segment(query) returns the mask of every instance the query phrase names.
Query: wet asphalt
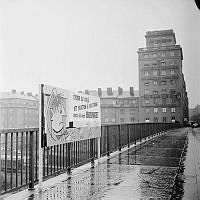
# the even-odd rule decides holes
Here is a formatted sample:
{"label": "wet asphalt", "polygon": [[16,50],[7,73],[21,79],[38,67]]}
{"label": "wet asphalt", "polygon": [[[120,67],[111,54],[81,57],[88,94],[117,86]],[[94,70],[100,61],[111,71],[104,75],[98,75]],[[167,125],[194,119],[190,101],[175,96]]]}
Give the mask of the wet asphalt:
{"label": "wet asphalt", "polygon": [[134,199],[159,199],[163,200],[168,199],[190,199],[199,200],[200,180],[200,129],[193,130],[189,128],[180,128],[182,129],[173,130],[165,134],[155,138],[139,146],[132,148],[109,159],[105,162],[101,163],[94,167],[83,171],[75,175],[71,176],[66,180],[56,184],[40,193],[35,193],[25,199],[76,199],[103,199],[110,200],[125,199],[129,200]]}

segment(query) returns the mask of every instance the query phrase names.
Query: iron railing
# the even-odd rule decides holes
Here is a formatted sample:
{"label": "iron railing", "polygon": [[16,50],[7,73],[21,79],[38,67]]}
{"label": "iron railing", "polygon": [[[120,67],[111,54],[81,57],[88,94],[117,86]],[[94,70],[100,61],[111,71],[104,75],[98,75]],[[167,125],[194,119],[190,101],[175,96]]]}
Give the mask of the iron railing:
{"label": "iron railing", "polygon": [[[0,168],[1,175],[0,184],[0,194],[3,194],[24,186],[29,186],[29,188],[34,188],[34,184],[38,182],[38,166],[39,154],[38,150],[39,144],[38,138],[39,138],[39,128],[30,128],[28,129],[16,129],[0,130],[0,145],[1,143],[0,154],[1,161]],[[98,155],[97,139],[89,139],[85,140],[48,147],[44,147],[43,154],[43,178],[46,179],[57,174],[71,169],[89,162],[93,162]],[[124,147],[134,143],[157,133],[171,129],[180,127],[180,124],[170,123],[138,123],[134,124],[126,124],[106,125],[102,125],[101,129],[100,148],[100,156],[108,155],[112,152],[119,150]]]}

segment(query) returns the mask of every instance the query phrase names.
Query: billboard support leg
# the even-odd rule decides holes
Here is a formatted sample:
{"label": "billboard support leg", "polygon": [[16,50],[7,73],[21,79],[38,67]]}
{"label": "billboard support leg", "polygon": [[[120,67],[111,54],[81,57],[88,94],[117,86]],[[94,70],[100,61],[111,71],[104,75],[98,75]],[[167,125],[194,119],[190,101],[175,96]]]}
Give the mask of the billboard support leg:
{"label": "billboard support leg", "polygon": [[97,138],[98,146],[98,161],[99,163],[100,155],[100,137]]}

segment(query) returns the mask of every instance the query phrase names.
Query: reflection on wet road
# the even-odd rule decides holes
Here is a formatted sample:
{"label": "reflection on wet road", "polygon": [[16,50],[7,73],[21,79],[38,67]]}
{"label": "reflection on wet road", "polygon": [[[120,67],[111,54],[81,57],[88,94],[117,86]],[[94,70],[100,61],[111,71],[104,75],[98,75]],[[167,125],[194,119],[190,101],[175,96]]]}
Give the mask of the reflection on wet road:
{"label": "reflection on wet road", "polygon": [[[28,199],[101,199],[144,199],[174,199],[177,197],[182,198],[184,192],[183,188],[184,184],[177,175],[183,173],[184,165],[188,143],[188,130],[183,128],[184,129],[173,130],[171,132],[149,141],[137,149],[133,148],[114,157],[107,160],[107,162],[101,163],[95,167],[84,171],[76,175],[72,176],[65,181],[43,191],[41,194],[37,193],[29,197]],[[177,191],[177,184],[179,184]]]}

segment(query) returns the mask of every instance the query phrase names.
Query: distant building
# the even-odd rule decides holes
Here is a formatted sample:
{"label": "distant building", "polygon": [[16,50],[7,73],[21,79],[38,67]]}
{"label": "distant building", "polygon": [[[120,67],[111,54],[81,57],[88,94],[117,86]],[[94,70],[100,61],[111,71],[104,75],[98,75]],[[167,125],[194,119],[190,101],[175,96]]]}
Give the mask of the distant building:
{"label": "distant building", "polygon": [[119,87],[118,86],[118,90],[114,90],[111,88],[107,88],[107,90],[103,90],[99,87],[97,91],[93,90],[89,91],[87,89],[84,93],[100,97],[101,107],[101,120],[102,124],[109,124],[126,123],[130,123],[139,122],[139,102],[138,91],[134,91],[133,87],[132,87],[127,91],[123,91],[123,88]]}
{"label": "distant building", "polygon": [[163,30],[159,31],[148,31],[145,36],[146,40],[146,48],[139,48],[138,53],[139,84],[139,89],[140,103],[139,108],[140,118],[140,122],[174,122],[176,121],[182,123],[188,121],[188,100],[184,78],[182,71],[182,62],[183,58],[182,49],[179,44],[178,46],[176,43],[175,33],[171,30]]}
{"label": "distant building", "polygon": [[200,114],[200,105],[197,104],[194,108],[190,108],[189,113],[190,118],[194,115]]}
{"label": "distant building", "polygon": [[31,92],[26,94],[24,92],[18,93],[17,94],[16,90],[12,90],[12,92],[4,92],[0,93],[0,129],[21,128],[30,128],[34,127],[34,128],[39,126],[38,121],[38,110],[39,112],[38,98],[37,96],[33,96]]}

